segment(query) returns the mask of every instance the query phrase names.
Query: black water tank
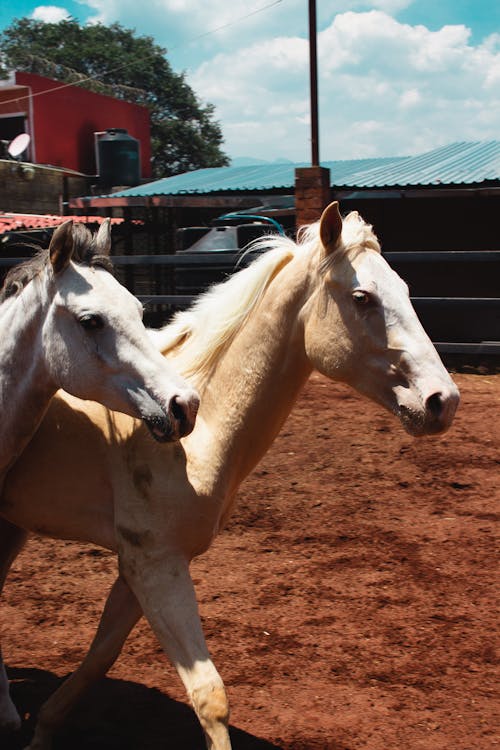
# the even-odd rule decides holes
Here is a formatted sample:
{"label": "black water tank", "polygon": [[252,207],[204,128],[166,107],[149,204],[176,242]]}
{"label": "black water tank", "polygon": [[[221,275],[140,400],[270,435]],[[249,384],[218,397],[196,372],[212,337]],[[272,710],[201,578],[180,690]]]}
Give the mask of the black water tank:
{"label": "black water tank", "polygon": [[98,173],[102,183],[108,186],[136,186],[140,181],[140,170],[139,141],[128,134],[127,129],[115,128],[106,129],[105,134],[99,135],[97,143],[97,161]]}

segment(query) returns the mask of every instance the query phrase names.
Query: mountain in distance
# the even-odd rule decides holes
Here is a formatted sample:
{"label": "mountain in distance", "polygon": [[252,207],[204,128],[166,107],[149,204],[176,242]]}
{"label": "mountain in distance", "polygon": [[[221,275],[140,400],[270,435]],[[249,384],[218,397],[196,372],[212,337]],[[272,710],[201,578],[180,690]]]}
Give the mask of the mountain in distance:
{"label": "mountain in distance", "polygon": [[284,158],[280,158],[273,160],[269,160],[261,159],[254,157],[250,157],[242,156],[232,158],[230,166],[235,167],[255,166],[269,164],[290,164],[295,163],[291,160]]}

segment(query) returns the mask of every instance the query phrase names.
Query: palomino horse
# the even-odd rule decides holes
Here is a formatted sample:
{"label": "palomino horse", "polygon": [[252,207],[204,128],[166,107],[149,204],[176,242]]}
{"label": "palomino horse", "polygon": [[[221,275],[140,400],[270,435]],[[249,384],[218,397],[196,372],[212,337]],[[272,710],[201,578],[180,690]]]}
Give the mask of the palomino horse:
{"label": "palomino horse", "polygon": [[[336,202],[326,209],[319,223],[309,228],[298,245],[286,238],[266,238],[270,249],[248,267],[202,296],[190,311],[179,314],[172,324],[156,334],[159,346],[200,390],[201,406],[193,433],[173,446],[153,444],[143,427],[129,419],[68,397],[54,399],[40,430],[10,473],[0,502],[2,579],[29,531],[101,545],[118,552],[120,573],[110,592],[96,636],[83,663],[41,708],[30,750],[48,749],[53,734],[83,691],[112,666],[132,628],[143,612],[185,685],[211,750],[230,750],[226,691],[206,647],[189,570],[190,559],[204,552],[228,517],[239,484],[269,448],[313,368],[334,379],[343,380],[395,413],[412,435],[436,434],[449,428],[460,396],[412,309],[405,283],[387,266],[373,232],[354,211],[342,223]],[[7,684],[3,683],[3,705],[7,705]]]}
{"label": "palomino horse", "polygon": [[109,221],[104,222],[94,240],[88,228],[69,220],[55,230],[49,248],[11,270],[7,275],[0,296],[0,410],[2,417],[0,432],[0,479],[33,435],[53,395],[60,387],[81,398],[99,401],[108,407],[144,419],[157,439],[176,439],[192,429],[199,398],[153,346],[143,325],[141,304],[109,273],[111,265],[108,257],[111,245]]}

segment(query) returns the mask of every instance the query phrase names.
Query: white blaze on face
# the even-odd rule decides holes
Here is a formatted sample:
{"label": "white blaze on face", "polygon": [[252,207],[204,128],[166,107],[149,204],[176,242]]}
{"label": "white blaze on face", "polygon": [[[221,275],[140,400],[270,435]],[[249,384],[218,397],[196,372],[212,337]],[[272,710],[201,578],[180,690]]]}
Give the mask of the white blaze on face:
{"label": "white blaze on face", "polygon": [[44,336],[47,358],[57,386],[80,398],[99,401],[109,408],[144,420],[156,438],[178,439],[193,429],[199,402],[197,393],[152,344],[142,321],[142,307],[138,300],[105,269],[72,264],[55,277],[58,287],[51,310],[50,325],[45,325]]}
{"label": "white blaze on face", "polygon": [[[438,433],[448,429],[453,419],[459,400],[459,393],[419,320],[410,301],[407,285],[388,265],[384,258],[375,252],[360,253],[354,261],[353,293],[364,291],[366,298],[359,312],[360,324],[370,336],[370,346],[378,355],[378,366],[392,375],[391,396],[385,397],[393,400],[391,408],[397,413],[406,429],[413,435]],[[370,391],[376,380],[375,375],[372,383],[363,384],[361,389],[375,397]],[[370,377],[368,361],[366,377]]]}

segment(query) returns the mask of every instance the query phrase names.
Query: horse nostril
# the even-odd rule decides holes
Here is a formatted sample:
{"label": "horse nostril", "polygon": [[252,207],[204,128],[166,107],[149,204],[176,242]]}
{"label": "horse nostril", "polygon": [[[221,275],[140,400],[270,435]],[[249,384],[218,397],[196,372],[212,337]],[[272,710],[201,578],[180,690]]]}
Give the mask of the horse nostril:
{"label": "horse nostril", "polygon": [[435,418],[439,418],[442,414],[443,410],[443,398],[441,393],[438,392],[431,395],[426,401],[426,408]]}
{"label": "horse nostril", "polygon": [[187,411],[185,402],[178,396],[176,396],[171,400],[170,407],[171,413],[175,420],[181,422],[187,418]]}
{"label": "horse nostril", "polygon": [[174,396],[170,403],[170,413],[172,417],[178,424],[178,432],[180,437],[186,436],[193,430],[199,405],[199,398],[196,393],[188,398],[178,395]]}

